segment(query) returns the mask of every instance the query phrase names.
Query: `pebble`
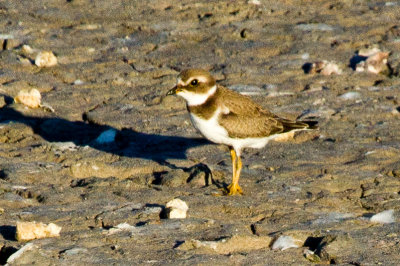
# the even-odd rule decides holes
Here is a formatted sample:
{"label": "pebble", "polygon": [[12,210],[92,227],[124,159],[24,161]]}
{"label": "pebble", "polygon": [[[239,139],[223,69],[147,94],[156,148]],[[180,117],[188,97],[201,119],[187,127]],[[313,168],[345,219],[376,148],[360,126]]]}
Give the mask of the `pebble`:
{"label": "pebble", "polygon": [[30,54],[34,53],[34,49],[32,48],[28,45],[23,45],[21,49],[21,52],[25,54]]}
{"label": "pebble", "polygon": [[137,228],[134,226],[130,225],[127,223],[121,223],[116,226],[109,229],[107,233],[109,235],[115,234],[124,231],[133,232],[137,231]]}
{"label": "pebble", "polygon": [[286,236],[282,235],[276,240],[274,242],[271,248],[273,249],[271,250],[276,250],[278,249],[283,251],[284,250],[291,248],[298,248],[303,244],[298,244],[295,242],[302,242],[298,240],[296,240],[290,236]]}
{"label": "pebble", "polygon": [[43,52],[39,52],[35,59],[35,65],[37,65],[39,67],[51,67],[57,65],[58,61],[57,62],[57,57],[50,51],[41,51]]}
{"label": "pebble", "polygon": [[342,71],[336,63],[324,60],[322,61],[318,61],[311,64],[312,65],[308,64],[309,66],[307,70],[305,70],[307,74],[308,73],[312,74],[316,73],[319,73],[326,76],[334,74],[338,74],[338,75],[342,74]]}
{"label": "pebble", "polygon": [[361,98],[361,94],[358,92],[348,92],[346,93],[345,93],[339,96],[340,99],[347,100],[353,100]]}
{"label": "pebble", "polygon": [[357,54],[359,62],[355,64],[355,71],[360,72],[368,71],[368,72],[376,74],[383,72],[388,69],[387,62],[388,62],[389,52],[382,52],[379,48],[375,47],[372,48],[360,49]]}
{"label": "pebble", "polygon": [[188,205],[185,202],[180,199],[177,198],[170,201],[166,204],[167,212],[167,217],[170,219],[181,219],[186,218],[188,209]]}
{"label": "pebble", "polygon": [[392,209],[390,210],[386,210],[381,212],[374,215],[370,218],[370,221],[374,223],[380,223],[385,224],[394,223],[395,221],[394,214],[394,210]]}
{"label": "pebble", "polygon": [[338,74],[338,75],[342,74],[342,72],[337,64],[333,62],[327,62],[325,66],[323,68],[320,73],[323,75],[325,75]]}
{"label": "pebble", "polygon": [[14,100],[16,103],[20,103],[31,108],[37,108],[41,106],[41,96],[40,92],[36,89],[31,89],[30,91],[24,90],[19,91],[18,95],[14,98]]}
{"label": "pebble", "polygon": [[74,85],[83,85],[84,83],[82,80],[78,79],[74,81],[73,84]]}
{"label": "pebble", "polygon": [[56,237],[60,235],[61,227],[53,223],[51,223],[47,225],[42,223],[30,222],[17,222],[16,231],[16,239],[19,241],[27,241],[35,239],[51,237]]}

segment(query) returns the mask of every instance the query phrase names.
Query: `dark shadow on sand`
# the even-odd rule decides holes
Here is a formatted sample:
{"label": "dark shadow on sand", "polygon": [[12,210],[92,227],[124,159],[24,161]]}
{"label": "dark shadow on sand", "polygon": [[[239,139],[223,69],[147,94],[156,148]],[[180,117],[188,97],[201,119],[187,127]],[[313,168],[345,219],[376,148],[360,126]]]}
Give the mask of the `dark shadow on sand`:
{"label": "dark shadow on sand", "polygon": [[[30,116],[26,116],[15,110],[6,106],[0,109],[0,123],[15,122],[23,123],[31,127],[35,133],[50,142],[72,142],[77,145],[82,146],[87,145],[96,149],[122,156],[152,160],[161,164],[171,166],[166,160],[169,159],[186,159],[186,152],[188,148],[204,145],[209,143],[206,139],[200,138],[190,138],[175,136],[168,136],[138,132],[131,129],[124,129],[120,130],[107,126],[92,124],[86,122],[76,121],[69,121],[58,117],[44,118]],[[115,142],[111,145],[98,144],[95,140],[100,134],[109,129],[113,129],[117,132]],[[10,101],[8,96],[5,101]]]}

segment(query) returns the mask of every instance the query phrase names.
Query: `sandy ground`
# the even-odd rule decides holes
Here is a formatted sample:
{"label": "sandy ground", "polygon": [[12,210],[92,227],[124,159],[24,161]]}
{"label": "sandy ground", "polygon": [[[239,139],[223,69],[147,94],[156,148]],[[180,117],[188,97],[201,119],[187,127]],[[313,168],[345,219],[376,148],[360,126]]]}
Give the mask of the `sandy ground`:
{"label": "sandy ground", "polygon": [[[400,78],[400,1],[183,1],[127,1],[54,0],[3,1],[0,7],[0,264],[54,265],[211,264],[305,265],[315,263],[335,263],[355,265],[396,265],[400,260],[400,228],[398,212],[400,208]],[[247,150],[243,156],[244,166],[240,183],[246,194],[236,197],[216,196],[231,180],[231,165],[228,148],[204,141],[191,125],[183,99],[164,95],[173,86],[180,71],[191,66],[209,69],[221,84],[250,95],[258,103],[283,117],[319,120],[320,130],[297,135],[289,142],[271,143],[262,150]],[[62,227],[61,236],[20,242],[15,239],[16,223],[22,221],[54,223]],[[390,54],[383,73],[356,72],[357,52],[375,47]],[[12,101],[21,89],[41,91],[43,105],[53,107],[54,113],[47,107],[32,109]],[[189,206],[187,219],[164,219],[165,203],[175,198],[183,199]],[[308,65],[323,60],[336,63],[342,74],[306,73]],[[59,63],[51,68],[35,66],[36,55],[42,51],[53,51]],[[394,210],[394,222],[386,224],[371,223],[370,216],[386,210]],[[280,236],[291,237],[297,247],[284,250],[272,248]],[[104,143],[97,138],[105,131],[115,136],[115,141]]]}

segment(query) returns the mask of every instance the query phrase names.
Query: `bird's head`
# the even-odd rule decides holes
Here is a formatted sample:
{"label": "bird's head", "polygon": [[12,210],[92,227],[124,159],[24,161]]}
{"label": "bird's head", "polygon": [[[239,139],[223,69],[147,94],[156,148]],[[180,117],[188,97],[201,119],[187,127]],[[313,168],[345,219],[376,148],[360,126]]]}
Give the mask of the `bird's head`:
{"label": "bird's head", "polygon": [[191,106],[203,104],[208,98],[210,96],[214,94],[216,90],[216,81],[214,77],[207,71],[200,69],[189,69],[181,72],[178,76],[177,81],[177,85],[173,88],[167,92],[167,95],[176,95],[180,96],[186,100],[188,105]]}

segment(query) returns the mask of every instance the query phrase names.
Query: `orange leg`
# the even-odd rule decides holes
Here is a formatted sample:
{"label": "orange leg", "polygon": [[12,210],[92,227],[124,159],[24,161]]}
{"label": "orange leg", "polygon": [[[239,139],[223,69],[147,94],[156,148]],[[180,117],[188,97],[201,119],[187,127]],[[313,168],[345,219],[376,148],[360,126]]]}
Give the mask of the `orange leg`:
{"label": "orange leg", "polygon": [[232,163],[233,170],[232,175],[233,173],[232,182],[228,187],[228,195],[232,195],[243,194],[242,190],[238,184],[241,170],[242,166],[242,164],[240,156],[238,156],[233,148],[231,148],[230,151]]}

